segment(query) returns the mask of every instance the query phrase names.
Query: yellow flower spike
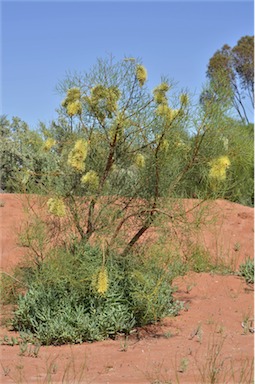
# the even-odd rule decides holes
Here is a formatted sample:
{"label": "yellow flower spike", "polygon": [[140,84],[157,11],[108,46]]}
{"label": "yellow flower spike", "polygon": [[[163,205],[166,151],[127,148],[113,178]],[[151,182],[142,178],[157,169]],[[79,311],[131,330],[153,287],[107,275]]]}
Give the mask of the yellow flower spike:
{"label": "yellow flower spike", "polygon": [[160,92],[154,92],[154,101],[158,104],[167,104],[167,99],[164,93]]}
{"label": "yellow flower spike", "polygon": [[[97,85],[91,89],[91,98],[88,100],[89,104],[93,111],[97,113],[97,117],[101,120],[103,120],[105,114],[108,117],[112,117],[112,113],[116,111],[117,109],[117,103],[121,95],[121,93],[118,87],[114,86],[108,87],[108,88],[100,84],[99,84]],[[100,103],[101,100],[104,100],[104,105],[103,109],[101,108]]]}
{"label": "yellow flower spike", "polygon": [[145,159],[143,155],[141,154],[137,154],[135,158],[135,163],[138,168],[144,168],[145,166]]}
{"label": "yellow flower spike", "polygon": [[99,184],[99,177],[95,171],[91,170],[88,172],[83,176],[82,175],[81,182],[83,184],[87,184],[90,189],[95,190],[98,188]]}
{"label": "yellow flower spike", "polygon": [[162,144],[162,148],[166,153],[168,151],[169,145],[169,141],[165,139],[164,139]]}
{"label": "yellow flower spike", "polygon": [[52,138],[48,138],[45,142],[43,146],[43,150],[45,151],[49,151],[55,144],[56,146],[56,141]]}
{"label": "yellow flower spike", "polygon": [[157,90],[165,93],[169,91],[170,87],[166,82],[162,82],[158,87],[156,87]]}
{"label": "yellow flower spike", "polygon": [[170,109],[168,105],[162,104],[160,104],[156,109],[156,113],[157,115],[162,117],[166,116],[169,112]]}
{"label": "yellow flower spike", "polygon": [[181,104],[185,107],[188,105],[189,101],[188,95],[185,93],[184,93],[180,95],[180,100]]}
{"label": "yellow flower spike", "polygon": [[88,146],[88,142],[82,139],[78,139],[75,144],[74,149],[72,149],[68,156],[68,165],[72,166],[74,168],[78,171],[84,171],[85,167],[85,166],[84,162],[87,156]]}
{"label": "yellow flower spike", "polygon": [[68,104],[66,110],[67,110],[67,114],[70,116],[79,115],[81,115],[82,111],[82,106],[81,102],[77,101],[73,102],[72,102]]}
{"label": "yellow flower spike", "polygon": [[176,109],[174,110],[172,110],[172,119],[173,119],[179,114],[180,110]]}
{"label": "yellow flower spike", "polygon": [[166,93],[170,88],[168,84],[164,82],[159,85],[153,90],[154,100],[157,104],[167,104],[167,100]]}
{"label": "yellow flower spike", "polygon": [[62,199],[58,198],[50,198],[47,203],[48,211],[54,215],[60,217],[64,217],[66,214],[66,210],[65,205]]}
{"label": "yellow flower spike", "polygon": [[79,99],[80,99],[81,95],[80,89],[75,87],[70,89],[67,92],[67,97],[69,100],[70,101],[75,101]]}
{"label": "yellow flower spike", "polygon": [[141,65],[137,65],[136,68],[136,76],[140,86],[142,87],[146,81],[147,79],[147,71],[145,67]]}
{"label": "yellow flower spike", "polygon": [[107,269],[104,267],[103,266],[98,275],[97,288],[97,292],[102,295],[103,295],[107,292],[108,288],[108,276]]}
{"label": "yellow flower spike", "polygon": [[115,104],[118,101],[121,95],[121,93],[117,86],[112,86],[110,87],[109,87],[108,91],[108,95],[107,95],[110,100],[111,98],[114,102]]}
{"label": "yellow flower spike", "polygon": [[174,116],[174,112],[168,105],[164,104],[159,104],[156,110],[156,113],[157,115],[162,117],[165,118],[168,123],[169,123],[173,120]]}
{"label": "yellow flower spike", "polygon": [[226,156],[222,156],[218,158],[211,161],[210,164],[211,167],[209,173],[209,178],[212,179],[219,181],[224,181],[226,178],[226,171],[230,166],[231,164],[229,158]]}
{"label": "yellow flower spike", "polygon": [[66,108],[67,109],[69,104],[71,104],[80,101],[81,95],[80,89],[78,88],[72,88],[67,91],[67,95],[63,102],[62,101],[62,106]]}

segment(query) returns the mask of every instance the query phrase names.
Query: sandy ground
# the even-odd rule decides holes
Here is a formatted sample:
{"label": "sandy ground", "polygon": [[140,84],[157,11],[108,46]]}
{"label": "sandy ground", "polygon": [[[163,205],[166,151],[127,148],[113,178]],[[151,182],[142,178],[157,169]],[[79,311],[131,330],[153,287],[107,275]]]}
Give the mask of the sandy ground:
{"label": "sandy ground", "polygon": [[[245,321],[254,318],[254,296],[253,285],[248,285],[241,277],[233,275],[220,275],[204,273],[190,273],[186,276],[177,278],[173,283],[178,287],[175,297],[184,302],[185,309],[176,318],[166,318],[159,324],[135,330],[133,334],[126,338],[120,335],[114,340],[78,345],[69,345],[58,347],[41,347],[38,352],[30,344],[22,356],[21,346],[0,345],[0,383],[117,383],[121,384],[150,383],[156,384],[177,383],[253,383],[254,338]],[[254,243],[254,228],[253,209],[221,200],[210,204],[210,210],[217,219],[209,226],[205,226],[196,237],[210,252],[213,258],[223,258],[236,269],[248,257],[253,257]],[[1,194],[0,220],[1,234],[1,271],[9,271],[24,256],[24,249],[17,247],[17,236],[25,216],[23,206],[26,199],[21,195]],[[2,325],[0,329],[0,338],[5,335],[16,336]],[[9,307],[2,307],[1,312],[2,318],[8,311]]]}

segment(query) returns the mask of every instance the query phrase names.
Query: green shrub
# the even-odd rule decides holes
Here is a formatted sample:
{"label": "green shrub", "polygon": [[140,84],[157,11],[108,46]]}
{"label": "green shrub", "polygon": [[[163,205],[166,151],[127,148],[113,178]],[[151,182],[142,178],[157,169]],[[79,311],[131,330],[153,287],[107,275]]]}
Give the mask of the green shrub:
{"label": "green shrub", "polygon": [[18,294],[19,286],[18,282],[8,275],[1,273],[0,276],[0,302],[3,304],[14,304],[17,299]]}
{"label": "green shrub", "polygon": [[246,282],[249,283],[254,284],[254,260],[252,259],[248,259],[244,262],[246,263],[241,264],[239,268],[239,274],[244,277]]}
{"label": "green shrub", "polygon": [[107,272],[107,290],[103,293],[99,293],[97,279],[98,271],[102,271],[102,253],[100,249],[81,244],[76,250],[75,254],[63,250],[52,255],[34,275],[34,279],[25,295],[20,295],[18,301],[18,307],[15,313],[13,321],[14,329],[32,335],[43,344],[49,345],[53,344],[58,345],[66,343],[79,343],[86,341],[102,340],[108,337],[113,337],[118,332],[129,333],[133,327],[154,322],[167,315],[176,315],[181,307],[179,303],[173,301],[170,275],[156,262],[142,261],[142,258],[134,255],[124,258],[109,256],[105,262],[104,268]]}
{"label": "green shrub", "polygon": [[210,254],[203,249],[202,247],[195,245],[191,250],[191,254],[188,259],[187,262],[189,266],[190,269],[196,272],[207,272],[212,270],[213,269],[213,265],[211,259]]}

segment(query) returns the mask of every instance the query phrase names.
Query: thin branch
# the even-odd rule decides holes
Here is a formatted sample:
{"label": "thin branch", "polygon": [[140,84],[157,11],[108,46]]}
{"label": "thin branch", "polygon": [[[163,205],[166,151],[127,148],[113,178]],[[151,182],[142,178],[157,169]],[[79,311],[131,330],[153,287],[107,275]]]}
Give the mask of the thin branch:
{"label": "thin branch", "polygon": [[28,285],[21,281],[16,278],[8,273],[4,271],[0,271],[1,274],[4,274],[11,278],[22,285],[24,285],[27,289],[28,287]]}

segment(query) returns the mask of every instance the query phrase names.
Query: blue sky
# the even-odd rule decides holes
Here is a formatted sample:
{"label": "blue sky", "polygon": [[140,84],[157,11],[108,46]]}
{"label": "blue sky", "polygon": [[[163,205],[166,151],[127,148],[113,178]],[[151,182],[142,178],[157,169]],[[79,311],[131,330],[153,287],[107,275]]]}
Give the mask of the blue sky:
{"label": "blue sky", "polygon": [[1,3],[2,28],[1,33],[2,51],[1,74],[2,94],[1,113],[7,114],[9,118],[17,115],[35,129],[39,120],[47,124],[57,116],[55,110],[59,105],[63,97],[56,93],[55,87],[59,81],[64,79],[67,71],[87,71],[95,62],[97,57],[106,57],[110,52],[118,60],[126,56],[139,57],[147,68],[149,80],[148,84],[151,89],[159,83],[161,76],[165,75],[177,82],[180,89],[185,88],[198,96],[206,79],[205,74],[209,58],[226,43],[233,47],[243,35],[254,35],[253,16],[253,2],[248,0],[236,1],[145,1],[71,1],[5,1]]}

